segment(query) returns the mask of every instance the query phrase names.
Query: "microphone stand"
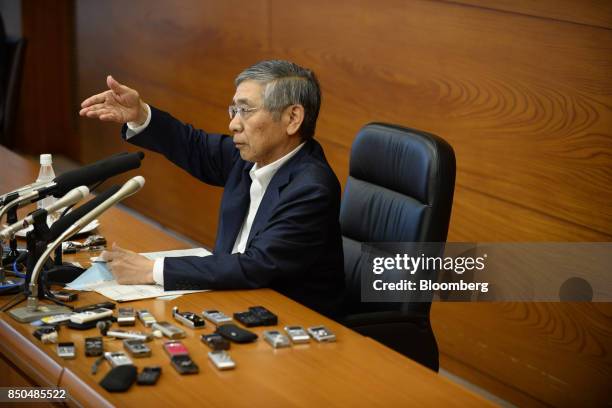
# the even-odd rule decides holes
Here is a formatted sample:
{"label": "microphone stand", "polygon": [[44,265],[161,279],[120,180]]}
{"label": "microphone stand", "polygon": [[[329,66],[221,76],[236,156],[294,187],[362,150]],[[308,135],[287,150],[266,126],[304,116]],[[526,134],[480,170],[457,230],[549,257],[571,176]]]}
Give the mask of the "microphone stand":
{"label": "microphone stand", "polygon": [[[11,225],[18,221],[17,214],[17,210],[19,206],[16,201],[21,197],[16,193],[11,193],[5,197],[4,201],[4,205],[0,209],[0,222],[2,218],[2,215],[7,214],[7,225]],[[12,237],[9,241],[9,252],[6,256],[1,258],[2,265],[9,265],[15,261],[19,255],[17,248],[17,241],[15,237]]]}
{"label": "microphone stand", "polygon": [[[86,270],[70,263],[64,263],[62,258],[63,256],[63,249],[61,244],[55,249],[53,266],[44,272],[43,279],[49,283],[65,284],[71,282],[83,273]],[[72,206],[65,209],[59,218],[60,219],[66,215]],[[90,189],[90,192],[94,190],[97,186]],[[50,293],[46,292],[48,298]],[[56,301],[55,298],[50,300]]]}
{"label": "microphone stand", "polygon": [[[13,238],[9,240],[9,247],[10,249],[6,257],[2,259],[4,265],[9,265],[15,261],[19,255],[17,248],[17,240],[14,236]],[[17,208],[13,206],[7,213],[7,225],[11,225],[18,221],[17,212]]]}
{"label": "microphone stand", "polygon": [[[33,230],[26,233],[26,242],[28,255],[26,265],[26,276],[23,285],[23,290],[21,291],[2,307],[3,311],[8,309],[20,303],[31,295],[29,287],[35,266],[47,248],[48,240],[49,228],[47,224],[47,211],[42,211],[37,213],[33,213],[33,223],[32,221]],[[67,313],[72,310],[64,306],[60,307],[53,305],[49,305],[45,313],[32,316],[32,320],[27,320],[27,322],[40,319],[42,317],[56,314]],[[45,297],[45,293],[43,290],[38,296],[41,298]]]}
{"label": "microphone stand", "polygon": [[[25,280],[19,277],[11,278],[7,278],[3,265],[0,264],[0,294],[10,294],[16,291],[18,296],[22,296],[21,288],[25,286]],[[2,257],[4,249],[0,244],[0,257]],[[4,310],[3,308],[0,310]]]}
{"label": "microphone stand", "polygon": [[[51,238],[51,232],[47,224],[48,211],[54,211],[63,206],[69,206],[82,199],[89,193],[89,189],[83,185],[68,192],[54,204],[46,208],[34,211],[20,223],[17,221],[0,232],[0,236],[4,238],[13,238],[16,232],[30,225],[34,228],[26,234],[27,253],[28,257],[26,265],[25,283],[21,292],[2,307],[3,312],[26,298],[32,296],[32,287],[36,287],[39,280],[46,286],[46,277],[40,273],[46,266],[49,254],[49,242]],[[40,310],[36,313],[31,313],[26,317],[31,317],[35,320],[41,317],[70,311],[72,308],[52,306],[43,308],[45,313]],[[44,290],[39,294],[41,298],[49,296],[48,291]],[[0,211],[0,215],[8,210],[6,206]],[[16,318],[21,321],[33,321]],[[54,297],[51,301],[58,302]],[[21,199],[29,199],[27,196]]]}
{"label": "microphone stand", "polygon": [[[20,278],[7,279],[4,267],[7,266],[11,266],[19,256],[20,254],[17,248],[17,241],[15,237],[12,237],[9,241],[9,251],[4,257],[3,253],[4,249],[0,242],[0,294],[10,293],[16,290],[18,291],[24,284],[24,280]],[[18,199],[19,195],[17,193],[13,193],[6,196],[0,213],[7,213],[7,224],[10,225],[17,222],[17,205],[8,205]],[[0,222],[2,217],[0,214]]]}
{"label": "microphone stand", "polygon": [[43,271],[43,276],[48,283],[65,285],[67,283],[71,282],[82,274],[86,270],[80,267],[67,262],[65,264],[62,260],[62,244],[55,249],[53,266]]}
{"label": "microphone stand", "polygon": [[[13,296],[10,300],[3,305],[0,309],[1,312],[5,312],[12,307],[22,302],[26,298],[23,293],[24,292],[20,291],[18,293]],[[0,256],[2,251],[0,249]],[[1,266],[0,268],[0,272],[2,270]]]}
{"label": "microphone stand", "polygon": [[[47,223],[48,212],[44,211],[33,215],[33,230],[26,233],[26,238],[28,253],[26,272],[25,284],[21,293],[22,297],[19,302],[31,295],[28,287],[31,283],[33,272],[37,263],[46,250],[50,240],[49,235],[50,230]],[[59,252],[59,265],[57,257],[54,267],[52,262],[48,260],[42,265],[40,276],[40,285],[43,289],[38,294],[38,299],[46,298],[58,304],[58,305],[72,309],[72,307],[56,299],[46,288],[48,284],[53,283],[50,278],[55,274],[64,272],[65,275],[75,274],[80,275],[85,269],[70,265],[63,265],[61,258],[61,244],[57,247],[56,254]],[[75,278],[68,280],[69,282]]]}
{"label": "microphone stand", "polygon": [[[42,317],[55,315],[59,314],[70,313],[72,308],[47,295],[45,276],[41,274],[50,254],[55,247],[48,246],[49,238],[49,228],[47,224],[47,212],[43,211],[35,215],[33,222],[34,229],[26,234],[26,238],[28,250],[28,256],[25,289],[8,303],[2,307],[3,312],[20,303],[27,298],[28,300],[28,306],[9,311],[8,313],[19,322],[26,323],[41,319]],[[61,303],[61,305],[44,305],[44,308],[38,307],[38,299],[47,298],[56,303]],[[39,280],[43,290],[38,290]],[[61,239],[59,243],[61,246]]]}
{"label": "microphone stand", "polygon": [[114,194],[96,207],[80,218],[73,224],[65,230],[52,242],[47,245],[45,250],[36,261],[30,277],[29,288],[29,294],[27,297],[27,306],[11,310],[7,313],[12,317],[19,322],[28,323],[46,316],[65,313],[69,313],[71,309],[67,307],[56,305],[44,305],[44,307],[39,307],[39,297],[44,297],[45,291],[43,279],[43,290],[39,292],[39,278],[44,265],[52,252],[66,239],[78,232],[94,219],[118,202],[132,195],[141,189],[145,181],[143,177],[138,176],[129,180]]}
{"label": "microphone stand", "polygon": [[47,212],[43,211],[35,215],[33,219],[33,230],[28,232],[26,235],[26,241],[28,253],[28,257],[26,265],[26,286],[24,293],[28,295],[27,285],[30,284],[33,271],[37,262],[46,249],[49,239],[49,228],[47,222]]}

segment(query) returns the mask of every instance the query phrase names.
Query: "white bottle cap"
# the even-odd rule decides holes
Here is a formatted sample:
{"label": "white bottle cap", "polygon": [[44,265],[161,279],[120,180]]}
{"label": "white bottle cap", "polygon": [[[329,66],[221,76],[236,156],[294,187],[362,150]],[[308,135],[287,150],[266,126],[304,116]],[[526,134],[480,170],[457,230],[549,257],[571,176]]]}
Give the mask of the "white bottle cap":
{"label": "white bottle cap", "polygon": [[40,164],[43,165],[51,165],[52,163],[52,155],[50,154],[41,154],[40,157]]}

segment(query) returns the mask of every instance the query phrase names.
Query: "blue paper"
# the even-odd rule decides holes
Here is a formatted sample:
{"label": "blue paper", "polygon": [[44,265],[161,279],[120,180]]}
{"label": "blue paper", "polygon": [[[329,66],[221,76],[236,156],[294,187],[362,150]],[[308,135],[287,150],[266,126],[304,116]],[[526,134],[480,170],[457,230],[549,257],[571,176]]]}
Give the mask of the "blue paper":
{"label": "blue paper", "polygon": [[84,272],[77,278],[66,286],[72,289],[77,290],[91,289],[88,287],[97,283],[114,280],[114,276],[108,268],[106,263],[99,263],[95,262],[97,263],[92,263],[92,266]]}

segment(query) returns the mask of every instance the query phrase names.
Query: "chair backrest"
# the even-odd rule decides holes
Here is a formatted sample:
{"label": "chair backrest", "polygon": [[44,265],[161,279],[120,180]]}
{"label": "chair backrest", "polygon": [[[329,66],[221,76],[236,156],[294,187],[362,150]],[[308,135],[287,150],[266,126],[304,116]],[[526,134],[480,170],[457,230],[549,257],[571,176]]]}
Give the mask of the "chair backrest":
{"label": "chair backrest", "polygon": [[[455,181],[455,156],[452,147],[442,139],[432,134],[398,126],[380,123],[371,123],[361,129],[353,142],[349,167],[349,174],[342,202],[340,217],[343,238],[346,281],[349,313],[395,309],[401,308],[398,304],[361,304],[361,242],[446,242],[450,219]],[[413,305],[415,310],[429,311],[430,304]]]}

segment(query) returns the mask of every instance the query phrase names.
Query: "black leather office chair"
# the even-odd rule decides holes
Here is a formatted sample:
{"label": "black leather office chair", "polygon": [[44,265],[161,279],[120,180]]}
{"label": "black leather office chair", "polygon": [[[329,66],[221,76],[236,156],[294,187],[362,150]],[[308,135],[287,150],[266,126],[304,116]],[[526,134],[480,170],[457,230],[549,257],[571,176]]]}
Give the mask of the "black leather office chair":
{"label": "black leather office chair", "polygon": [[343,323],[362,334],[372,338],[438,372],[439,365],[437,344],[429,320],[431,302],[381,303],[361,303],[361,270],[364,260],[361,251],[361,242],[445,242],[449,226],[455,181],[455,158],[453,148],[442,139],[432,134],[388,124],[372,123],[362,128],[353,143],[350,160],[350,169],[342,203],[340,216],[343,238],[347,292],[347,310],[349,314],[343,319]]}

